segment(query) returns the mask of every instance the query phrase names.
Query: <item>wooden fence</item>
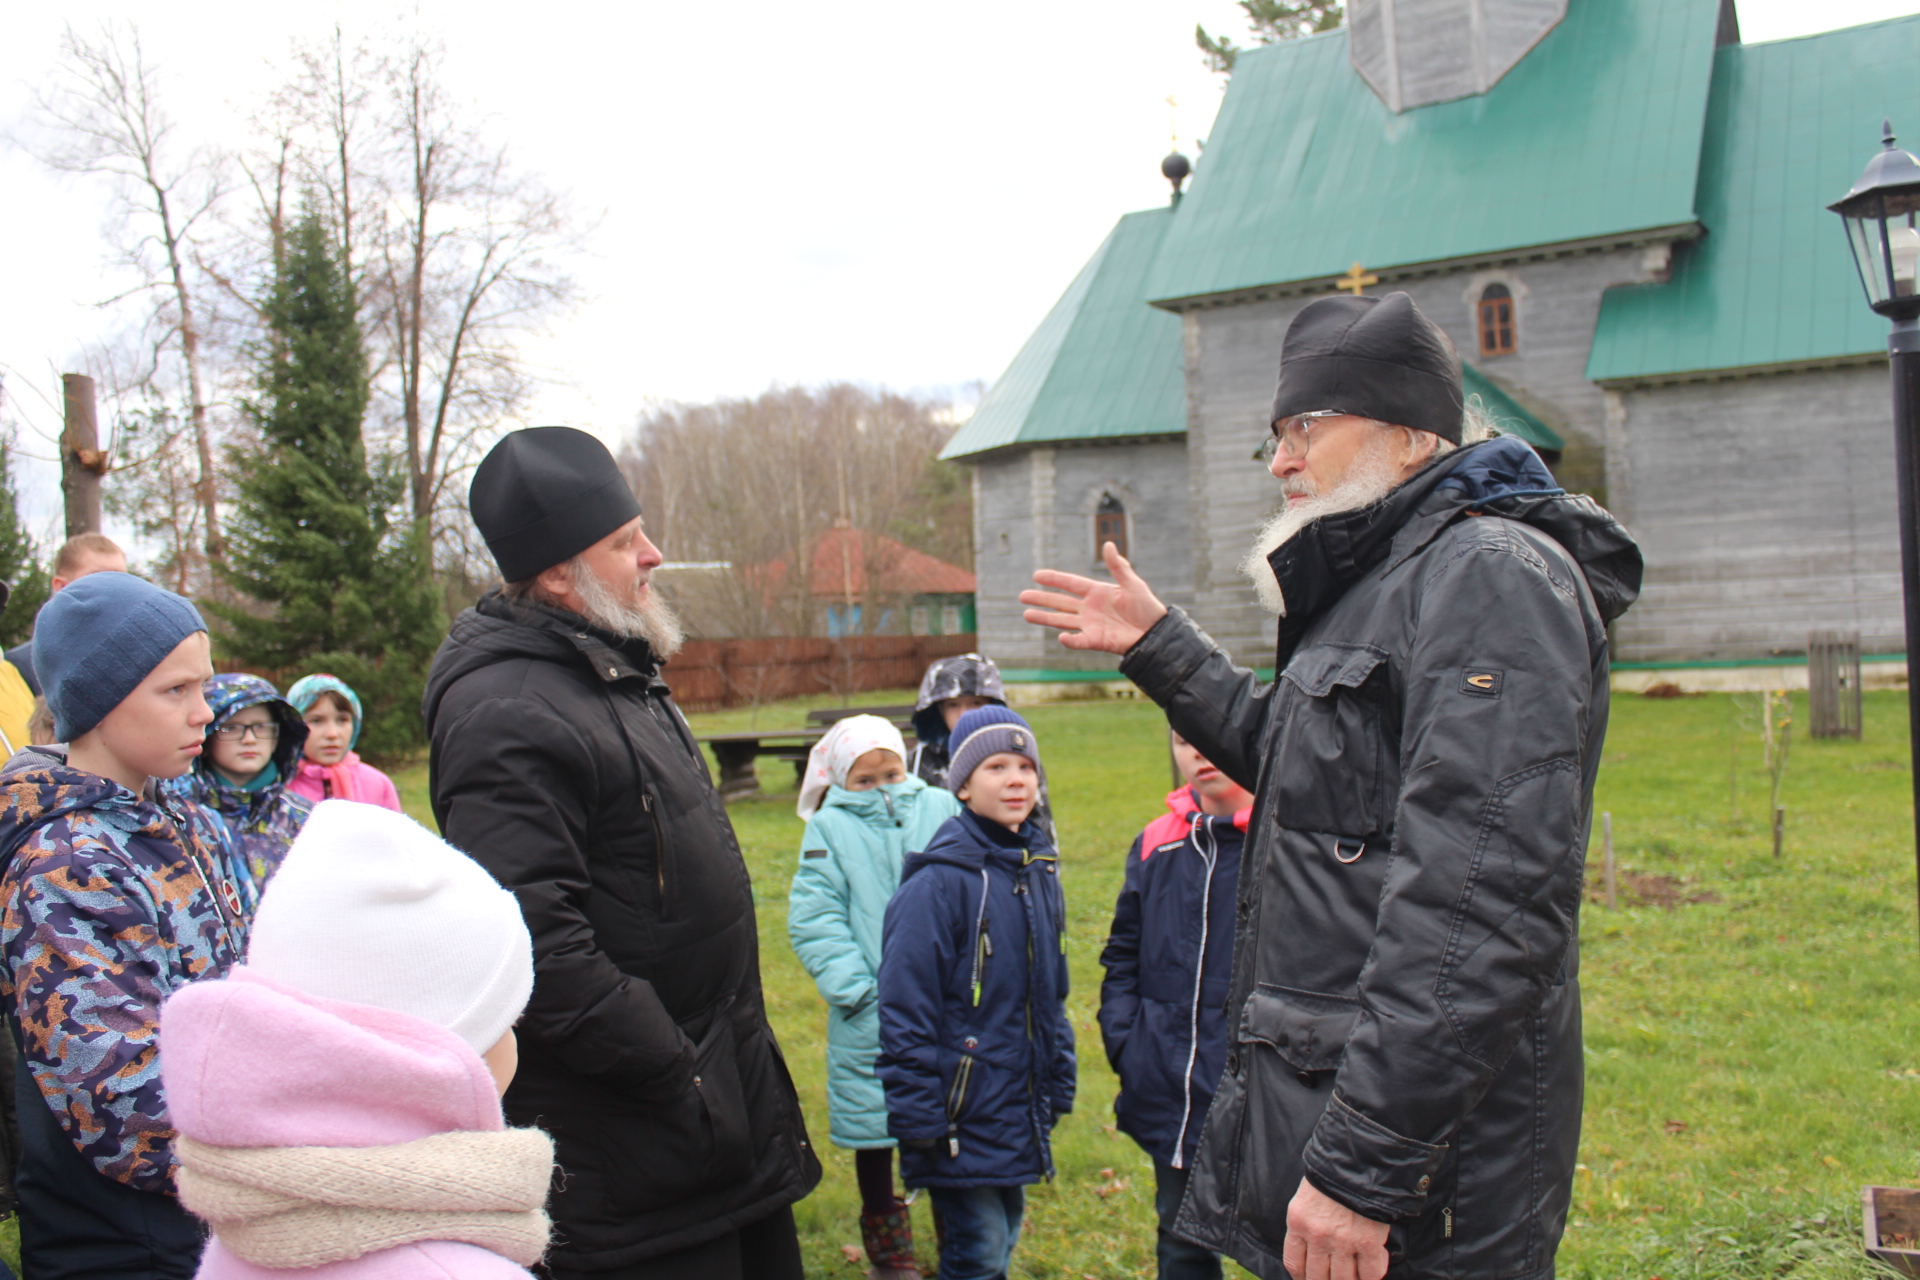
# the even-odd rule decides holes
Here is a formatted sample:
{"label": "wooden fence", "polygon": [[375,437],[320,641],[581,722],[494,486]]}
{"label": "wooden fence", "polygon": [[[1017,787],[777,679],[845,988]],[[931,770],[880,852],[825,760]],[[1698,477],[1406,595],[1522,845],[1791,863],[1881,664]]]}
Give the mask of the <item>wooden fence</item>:
{"label": "wooden fence", "polygon": [[974,633],[943,636],[871,636],[842,639],[788,638],[689,641],[664,671],[677,703],[687,710],[713,710],[822,693],[840,697],[869,690],[917,687],[927,666],[939,658],[970,652],[977,642]]}

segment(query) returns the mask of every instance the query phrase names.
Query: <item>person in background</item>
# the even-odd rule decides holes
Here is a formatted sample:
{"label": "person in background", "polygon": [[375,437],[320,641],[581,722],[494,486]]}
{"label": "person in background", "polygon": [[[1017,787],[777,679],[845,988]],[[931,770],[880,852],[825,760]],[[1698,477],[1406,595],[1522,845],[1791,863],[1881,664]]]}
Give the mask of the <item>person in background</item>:
{"label": "person in background", "polygon": [[[0,659],[0,739],[8,756],[30,744],[32,719],[38,692],[29,682],[24,672],[11,661]],[[10,593],[8,584],[0,583],[0,609],[4,608]],[[23,657],[30,667],[31,658]],[[19,648],[29,648],[30,642]]]}
{"label": "person in background", "polygon": [[1187,1172],[1227,1053],[1224,1005],[1231,977],[1238,873],[1253,797],[1176,733],[1171,735],[1174,758],[1186,784],[1167,795],[1168,812],[1155,819],[1133,843],[1101,964],[1105,970],[1098,1016],[1108,1060],[1121,1081],[1115,1108],[1118,1126],[1153,1157],[1159,1280],[1219,1280],[1223,1270],[1217,1254],[1172,1235],[1171,1228],[1186,1188]]}
{"label": "person in background", "polygon": [[38,619],[40,674],[64,745],[17,753],[0,782],[0,1001],[24,1060],[18,1083],[20,1241],[25,1274],[98,1280],[186,1280],[201,1255],[202,1229],[175,1197],[176,1158],[157,1056],[157,1024],[164,999],[193,981],[225,975],[244,955],[251,919],[212,816],[150,784],[188,772],[213,718],[202,691],[212,673],[205,627],[191,602],[124,573],[101,572],[84,578],[51,598]]}
{"label": "person in background", "polygon": [[1024,1186],[1053,1177],[1050,1134],[1059,1117],[1071,1111],[1075,1092],[1073,1029],[1064,1007],[1068,984],[1062,896],[1054,847],[1031,818],[1041,788],[1037,742],[1025,720],[1002,706],[968,711],[954,728],[949,785],[967,810],[944,823],[925,852],[906,860],[902,882],[885,914],[879,984],[881,1050],[878,1067],[906,1186],[928,1187],[941,1228],[940,1280],[990,1280],[1006,1276],[1024,1216]]}
{"label": "person in background", "polygon": [[301,678],[289,689],[287,700],[303,720],[306,729],[303,754],[288,786],[294,794],[316,802],[331,798],[374,804],[401,813],[403,809],[396,786],[390,776],[365,762],[354,752],[363,724],[362,706],[355,692],[336,677],[322,672]]}
{"label": "person in background", "polygon": [[198,983],[169,998],[161,1013],[170,1120],[177,1126],[180,1200],[213,1227],[197,1280],[257,1280],[281,1273],[318,1280],[524,1280],[547,1246],[549,1223],[543,1210],[553,1169],[553,1141],[536,1128],[506,1128],[499,1099],[517,1066],[514,1026],[533,988],[532,944],[516,901],[477,864],[410,819],[377,807],[335,800],[318,806],[261,902],[244,964],[223,980]]}
{"label": "person in background", "polygon": [[[56,594],[79,579],[96,572],[128,572],[128,562],[124,551],[110,539],[100,533],[83,533],[71,537],[58,548],[53,559],[49,587]],[[34,662],[31,637],[26,641],[6,651],[4,657],[19,673],[33,696],[42,696],[43,690]],[[12,740],[15,748],[25,744],[25,737]]]}
{"label": "person in background", "polygon": [[899,884],[903,858],[924,849],[942,824],[961,810],[953,795],[906,774],[903,736],[889,721],[871,714],[840,719],[812,749],[797,808],[807,822],[790,896],[788,921],[791,943],[828,1005],[828,1095],[831,1141],[853,1151],[862,1204],[860,1226],[873,1280],[916,1278],[909,1208],[894,1195],[894,1142],[888,1131],[886,1101],[873,1065],[880,1046],[877,998],[882,928],[888,903]]}
{"label": "person in background", "polygon": [[924,673],[911,721],[918,742],[908,763],[910,772],[936,787],[946,787],[951,730],[963,713],[987,705],[1006,705],[1001,674],[995,662],[975,652],[937,660]]}
{"label": "person in background", "polygon": [[314,802],[289,790],[289,782],[298,766],[307,729],[296,709],[266,680],[246,673],[218,674],[208,681],[203,693],[215,717],[205,736],[205,751],[193,761],[189,773],[166,784],[170,790],[209,809],[221,820],[230,865],[246,872],[240,886],[248,909],[257,905],[261,892],[314,808]]}

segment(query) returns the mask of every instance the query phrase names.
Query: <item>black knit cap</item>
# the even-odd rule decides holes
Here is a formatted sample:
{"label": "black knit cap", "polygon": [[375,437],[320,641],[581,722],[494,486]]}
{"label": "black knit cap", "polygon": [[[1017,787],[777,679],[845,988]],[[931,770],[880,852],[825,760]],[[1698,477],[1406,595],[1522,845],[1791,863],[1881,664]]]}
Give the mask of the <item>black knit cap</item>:
{"label": "black knit cap", "polygon": [[591,434],[563,425],[514,430],[497,444],[477,468],[469,492],[470,511],[506,581],[520,581],[571,558],[641,514],[641,508],[608,448]]}
{"label": "black knit cap", "polygon": [[1448,336],[1421,313],[1407,293],[1394,292],[1381,297],[1343,295],[1315,300],[1297,313],[1286,334],[1272,422],[1301,413],[1332,410],[1426,431],[1458,445],[1464,406],[1460,360]]}

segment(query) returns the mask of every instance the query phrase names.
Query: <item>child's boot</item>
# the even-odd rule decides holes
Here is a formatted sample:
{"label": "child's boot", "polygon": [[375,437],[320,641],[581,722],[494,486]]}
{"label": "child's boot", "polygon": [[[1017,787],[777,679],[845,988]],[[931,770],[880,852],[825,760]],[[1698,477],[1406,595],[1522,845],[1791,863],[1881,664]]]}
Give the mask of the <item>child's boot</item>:
{"label": "child's boot", "polygon": [[891,1210],[878,1214],[862,1213],[860,1221],[863,1242],[871,1267],[868,1274],[869,1280],[917,1280],[922,1274],[914,1258],[910,1208],[906,1203],[896,1199]]}

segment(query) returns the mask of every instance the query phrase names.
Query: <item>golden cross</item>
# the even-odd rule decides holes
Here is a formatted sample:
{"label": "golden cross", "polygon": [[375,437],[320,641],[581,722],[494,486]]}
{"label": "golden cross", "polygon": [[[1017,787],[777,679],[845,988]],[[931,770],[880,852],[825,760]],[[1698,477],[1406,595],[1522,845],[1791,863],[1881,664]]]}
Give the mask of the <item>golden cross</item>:
{"label": "golden cross", "polygon": [[1178,151],[1178,128],[1177,103],[1174,95],[1169,95],[1165,100],[1170,109],[1170,119],[1171,149]]}
{"label": "golden cross", "polygon": [[1336,280],[1336,287],[1342,291],[1348,291],[1357,296],[1362,295],[1365,287],[1380,283],[1378,276],[1364,271],[1360,262],[1356,261],[1352,265],[1349,274]]}

